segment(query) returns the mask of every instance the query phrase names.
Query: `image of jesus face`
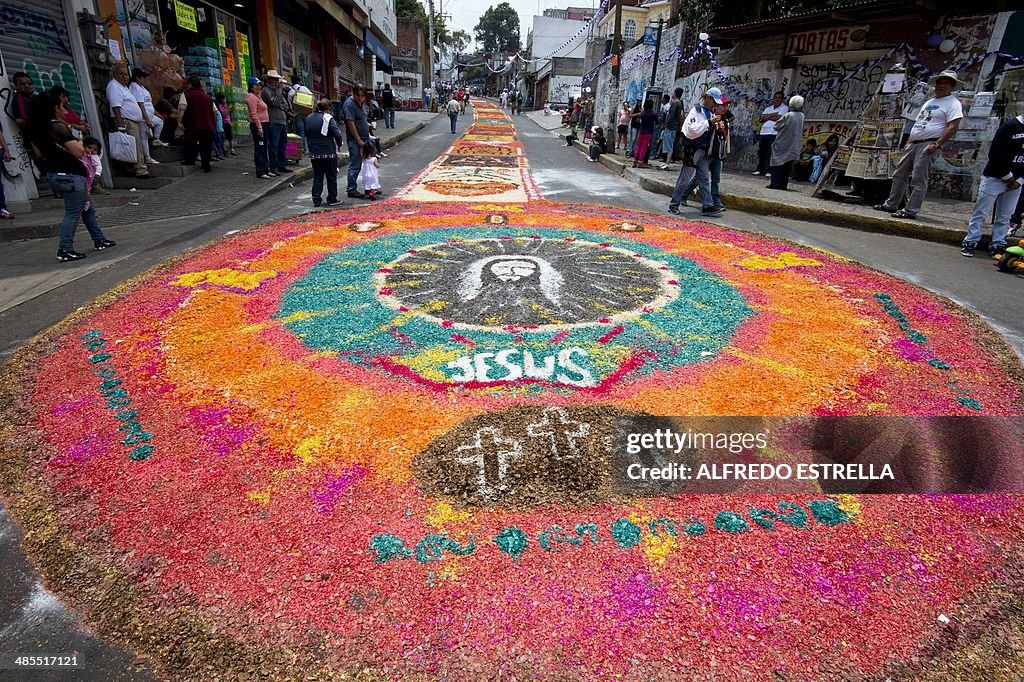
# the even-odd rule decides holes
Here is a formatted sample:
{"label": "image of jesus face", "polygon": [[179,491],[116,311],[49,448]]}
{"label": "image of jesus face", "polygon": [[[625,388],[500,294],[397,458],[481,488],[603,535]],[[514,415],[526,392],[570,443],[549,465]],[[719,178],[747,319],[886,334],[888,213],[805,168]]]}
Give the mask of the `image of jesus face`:
{"label": "image of jesus face", "polygon": [[537,272],[538,266],[534,261],[514,259],[494,262],[490,267],[491,273],[500,280],[504,282],[516,282],[524,278],[530,277]]}

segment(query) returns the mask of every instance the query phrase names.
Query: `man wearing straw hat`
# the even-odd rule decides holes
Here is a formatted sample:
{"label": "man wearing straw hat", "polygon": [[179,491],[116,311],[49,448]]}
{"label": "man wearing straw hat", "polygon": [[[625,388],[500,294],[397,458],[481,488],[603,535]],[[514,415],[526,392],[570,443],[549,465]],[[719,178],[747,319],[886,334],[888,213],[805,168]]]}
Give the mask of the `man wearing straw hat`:
{"label": "man wearing straw hat", "polygon": [[[944,144],[955,135],[963,116],[962,104],[951,94],[963,88],[965,84],[957,78],[956,71],[945,70],[929,79],[928,83],[934,88],[934,97],[926,101],[919,112],[900,160],[892,176],[892,188],[887,201],[874,208],[891,213],[895,217],[911,219],[916,218],[925,198],[932,163]],[[899,204],[906,191],[909,179],[910,195],[904,208],[900,209]]]}

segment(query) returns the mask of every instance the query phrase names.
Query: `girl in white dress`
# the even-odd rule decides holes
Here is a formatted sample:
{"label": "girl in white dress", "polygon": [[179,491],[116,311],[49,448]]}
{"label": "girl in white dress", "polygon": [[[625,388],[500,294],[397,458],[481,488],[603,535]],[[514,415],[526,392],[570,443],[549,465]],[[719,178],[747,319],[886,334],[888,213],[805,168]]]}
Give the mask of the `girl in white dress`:
{"label": "girl in white dress", "polygon": [[369,142],[364,142],[362,149],[362,166],[361,171],[364,189],[368,199],[372,201],[376,199],[381,187],[378,174],[379,164],[376,150],[373,144]]}

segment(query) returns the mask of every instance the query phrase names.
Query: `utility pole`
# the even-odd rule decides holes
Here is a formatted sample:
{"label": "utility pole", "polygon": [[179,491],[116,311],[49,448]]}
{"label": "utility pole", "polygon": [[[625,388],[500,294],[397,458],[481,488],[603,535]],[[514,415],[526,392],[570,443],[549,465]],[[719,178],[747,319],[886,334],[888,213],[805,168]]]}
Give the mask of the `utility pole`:
{"label": "utility pole", "polygon": [[428,12],[429,56],[429,63],[430,73],[429,82],[431,106],[433,112],[436,103],[435,78],[434,51],[434,28],[433,24],[434,12],[433,0],[428,0]]}
{"label": "utility pole", "polygon": [[[663,17],[659,19],[658,26],[658,30],[653,59],[651,78],[649,87],[655,87],[655,80],[657,72],[661,41],[662,41],[662,32],[664,20]],[[657,106],[660,103],[656,103]]]}
{"label": "utility pole", "polygon": [[622,0],[616,0],[613,41],[611,51],[612,56],[611,63],[611,85],[609,89],[609,133],[606,137],[609,154],[614,153],[617,136],[617,121],[619,113],[618,97],[620,85],[620,62],[622,53],[621,46]]}

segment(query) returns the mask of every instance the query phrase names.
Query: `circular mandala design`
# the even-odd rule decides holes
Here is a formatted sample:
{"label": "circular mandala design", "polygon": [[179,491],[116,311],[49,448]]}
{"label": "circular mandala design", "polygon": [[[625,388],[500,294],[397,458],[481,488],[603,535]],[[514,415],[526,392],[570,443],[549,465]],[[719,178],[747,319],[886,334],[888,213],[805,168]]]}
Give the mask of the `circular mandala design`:
{"label": "circular mandala design", "polygon": [[[193,679],[251,677],[254,669],[297,679],[366,675],[477,680],[486,676],[675,679],[709,674],[709,659],[733,671],[787,670],[791,676],[895,677],[935,640],[937,612],[984,636],[1006,624],[988,622],[1015,572],[1024,508],[1017,496],[701,495],[624,500],[611,494],[600,460],[608,419],[616,415],[1021,415],[1020,363],[996,334],[961,309],[918,288],[827,253],[756,235],[631,211],[539,203],[516,207],[385,204],[285,221],[227,238],[146,275],[39,338],[9,365],[4,383],[1,475],[8,509],[28,529],[25,546],[51,586],[90,614],[90,624],[144,651],[190,650],[156,659],[163,672]],[[389,266],[436,245],[535,238],[552,243],[573,239],[632,254],[673,274],[679,291],[661,307],[634,316],[634,298],[609,307],[607,322],[577,321],[550,329],[492,326],[463,309],[462,323],[382,292]],[[494,275],[533,275],[517,254]],[[484,226],[481,218],[500,209],[508,225]],[[502,473],[522,489],[504,491]]]}
{"label": "circular mandala design", "polygon": [[439,315],[425,315],[440,324],[449,319],[458,328],[528,327],[539,330],[562,329],[580,325],[608,323],[628,316],[634,317],[663,308],[678,296],[677,276],[661,262],[652,261],[626,249],[579,239],[550,239],[534,236],[447,241],[403,254],[376,277],[384,302],[395,309],[436,310]]}
{"label": "circular mandala design", "polygon": [[612,385],[714,358],[732,333],[752,312],[739,292],[692,261],[624,236],[577,230],[474,227],[391,234],[344,249],[323,259],[286,291],[277,317],[309,347],[334,353],[364,367],[386,369],[441,390],[453,387],[490,389],[512,385],[534,395],[545,390],[607,389]]}

